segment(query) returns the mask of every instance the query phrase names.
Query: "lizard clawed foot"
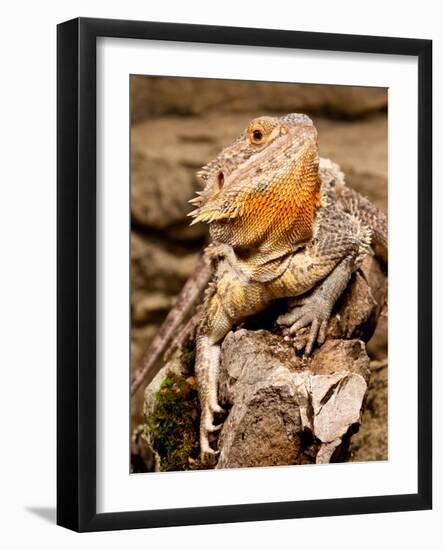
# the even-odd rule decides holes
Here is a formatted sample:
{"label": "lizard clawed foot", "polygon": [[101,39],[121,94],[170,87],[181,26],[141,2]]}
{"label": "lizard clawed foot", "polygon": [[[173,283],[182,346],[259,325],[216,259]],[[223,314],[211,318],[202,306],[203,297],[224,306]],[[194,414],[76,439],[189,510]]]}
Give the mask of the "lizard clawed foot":
{"label": "lizard clawed foot", "polygon": [[200,430],[200,441],[201,463],[209,465],[213,465],[216,459],[219,454],[219,450],[215,450],[210,446],[209,435],[220,430],[223,426],[223,422],[214,425],[214,419],[213,417],[214,413],[221,413],[225,412],[224,409],[214,402],[212,405],[207,405],[201,419]]}
{"label": "lizard clawed foot", "polygon": [[332,309],[330,303],[321,296],[313,294],[308,297],[298,300],[294,308],[289,312],[278,317],[277,322],[279,325],[289,327],[288,333],[293,336],[301,329],[311,325],[305,348],[305,355],[311,355],[315,343],[323,344],[326,338],[326,332]]}

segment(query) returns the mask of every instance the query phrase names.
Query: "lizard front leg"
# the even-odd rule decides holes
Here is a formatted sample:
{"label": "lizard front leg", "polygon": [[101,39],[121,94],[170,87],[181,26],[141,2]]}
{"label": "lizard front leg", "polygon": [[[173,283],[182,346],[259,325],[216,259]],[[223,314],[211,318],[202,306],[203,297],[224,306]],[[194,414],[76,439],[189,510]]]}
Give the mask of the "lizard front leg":
{"label": "lizard front leg", "polygon": [[216,293],[209,300],[207,315],[199,329],[196,341],[196,358],[195,371],[197,379],[201,411],[200,428],[200,439],[201,459],[203,463],[209,463],[219,453],[211,447],[209,441],[209,435],[222,428],[222,423],[214,424],[214,414],[223,413],[224,409],[218,404],[218,380],[220,357],[220,342],[231,328],[232,323],[223,306],[220,296]]}
{"label": "lizard front leg", "polygon": [[227,262],[222,261],[219,265],[213,287],[214,291],[208,298],[206,304],[206,314],[199,328],[197,338],[196,371],[201,409],[200,435],[201,457],[203,463],[212,462],[213,457],[219,453],[210,447],[209,434],[221,428],[221,424],[214,424],[214,415],[225,411],[218,403],[218,378],[220,358],[220,344],[234,324],[264,308],[270,302],[270,296],[264,285],[247,281],[240,276]]}
{"label": "lizard front leg", "polygon": [[334,305],[345,289],[350,279],[354,269],[355,261],[354,256],[348,256],[340,262],[318,287],[307,296],[303,296],[296,300],[296,304],[289,312],[280,316],[277,320],[278,324],[289,327],[289,333],[294,336],[300,329],[311,325],[310,331],[305,349],[305,354],[310,355],[316,341],[321,345],[326,340],[326,330]]}
{"label": "lizard front leg", "polygon": [[209,434],[222,428],[222,424],[214,425],[214,414],[224,412],[223,408],[218,403],[217,393],[218,385],[218,378],[220,355],[220,345],[212,343],[210,336],[202,335],[197,338],[197,357],[195,369],[198,385],[200,405],[201,407],[200,432],[200,443],[202,462],[207,462],[210,456],[215,456],[219,453],[210,447],[209,440]]}

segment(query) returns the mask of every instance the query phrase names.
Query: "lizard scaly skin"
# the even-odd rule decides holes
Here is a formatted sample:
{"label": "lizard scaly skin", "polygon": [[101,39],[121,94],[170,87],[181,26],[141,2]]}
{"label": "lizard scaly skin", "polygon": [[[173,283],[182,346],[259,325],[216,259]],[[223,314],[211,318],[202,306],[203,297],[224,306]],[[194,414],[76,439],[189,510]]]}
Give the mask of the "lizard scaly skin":
{"label": "lizard scaly skin", "polygon": [[321,161],[318,154],[317,132],[311,120],[305,115],[291,114],[281,117],[261,117],[253,120],[242,134],[215,159],[203,168],[198,175],[204,185],[203,191],[191,201],[197,208],[192,212],[193,222],[209,222],[211,242],[206,254],[219,259],[204,302],[204,315],[197,331],[196,373],[201,407],[200,441],[202,461],[207,463],[217,452],[209,444],[209,434],[222,426],[214,424],[214,415],[223,411],[218,403],[217,391],[220,345],[227,332],[236,324],[267,307],[276,298],[300,297],[296,307],[278,319],[279,324],[288,326],[291,333],[310,325],[310,332],[305,351],[308,355],[317,341],[320,345],[325,338],[327,324],[334,304],[346,287],[352,274],[371,248],[386,259],[386,218],[366,199],[335,180],[336,167],[329,161]]}

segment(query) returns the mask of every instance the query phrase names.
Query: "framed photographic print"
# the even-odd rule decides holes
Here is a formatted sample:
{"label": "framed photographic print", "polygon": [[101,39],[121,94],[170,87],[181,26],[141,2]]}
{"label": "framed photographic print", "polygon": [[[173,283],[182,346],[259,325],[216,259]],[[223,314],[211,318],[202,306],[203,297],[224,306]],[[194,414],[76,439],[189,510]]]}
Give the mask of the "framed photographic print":
{"label": "framed photographic print", "polygon": [[79,18],[58,25],[58,524],[79,531],[105,530],[428,509],[432,506],[431,301],[431,78],[432,42],[427,40]]}

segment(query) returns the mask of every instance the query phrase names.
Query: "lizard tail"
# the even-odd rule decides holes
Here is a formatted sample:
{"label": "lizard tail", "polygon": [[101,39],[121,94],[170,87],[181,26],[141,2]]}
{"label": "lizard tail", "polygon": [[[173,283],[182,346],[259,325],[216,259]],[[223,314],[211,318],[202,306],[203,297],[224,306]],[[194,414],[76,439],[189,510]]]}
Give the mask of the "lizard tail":
{"label": "lizard tail", "polygon": [[369,227],[372,232],[372,238],[371,245],[377,257],[381,258],[386,264],[388,260],[388,235],[387,216],[365,197],[356,191],[346,186],[341,186],[337,191],[337,199],[345,210],[358,218],[361,222]]}
{"label": "lizard tail", "polygon": [[180,292],[174,305],[168,314],[148,349],[145,353],[138,367],[133,373],[131,381],[131,395],[132,397],[143,383],[147,384],[152,380],[159,370],[161,365],[160,359],[163,353],[182,324],[190,314],[196,302],[202,294],[213,275],[214,269],[212,260],[207,254],[203,254],[200,259],[193,274],[189,278]]}

